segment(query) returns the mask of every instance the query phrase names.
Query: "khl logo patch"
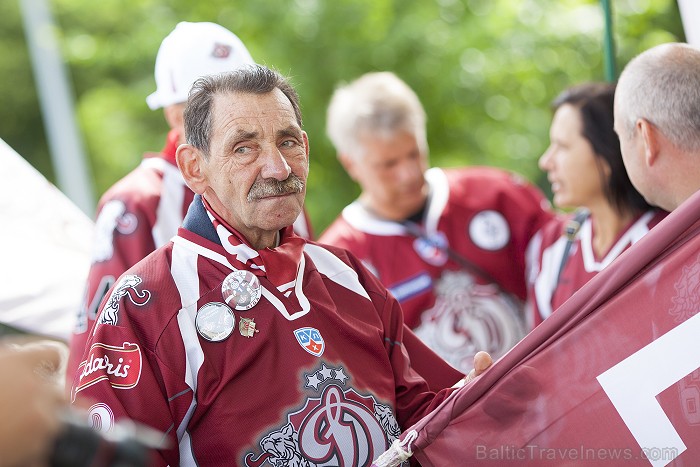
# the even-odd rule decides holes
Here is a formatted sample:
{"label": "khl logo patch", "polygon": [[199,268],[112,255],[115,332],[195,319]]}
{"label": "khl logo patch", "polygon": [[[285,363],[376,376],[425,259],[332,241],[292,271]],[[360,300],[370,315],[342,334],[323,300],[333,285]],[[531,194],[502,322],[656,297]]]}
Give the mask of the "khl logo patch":
{"label": "khl logo patch", "polygon": [[308,352],[317,357],[319,357],[323,354],[325,347],[325,343],[320,333],[317,329],[309,327],[301,328],[294,331],[294,335],[301,346]]}

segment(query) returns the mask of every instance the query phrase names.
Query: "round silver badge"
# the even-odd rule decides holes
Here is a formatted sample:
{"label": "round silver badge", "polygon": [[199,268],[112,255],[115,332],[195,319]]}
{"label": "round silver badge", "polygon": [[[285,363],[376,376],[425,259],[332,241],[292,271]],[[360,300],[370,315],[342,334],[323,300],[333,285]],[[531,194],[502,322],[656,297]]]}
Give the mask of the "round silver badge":
{"label": "round silver badge", "polygon": [[217,302],[211,302],[202,306],[198,311],[195,320],[195,325],[198,332],[204,339],[213,342],[219,342],[225,340],[230,336],[235,327],[235,317],[232,310],[225,304]]}
{"label": "round silver badge", "polygon": [[259,279],[252,272],[245,270],[236,270],[228,275],[222,283],[222,294],[225,302],[239,311],[243,311],[248,310],[256,305],[260,299],[262,290]]}
{"label": "round silver badge", "polygon": [[486,210],[480,212],[474,216],[469,225],[468,230],[469,236],[475,245],[485,250],[494,251],[498,250],[506,246],[510,239],[510,230],[508,222],[502,214],[493,210]]}

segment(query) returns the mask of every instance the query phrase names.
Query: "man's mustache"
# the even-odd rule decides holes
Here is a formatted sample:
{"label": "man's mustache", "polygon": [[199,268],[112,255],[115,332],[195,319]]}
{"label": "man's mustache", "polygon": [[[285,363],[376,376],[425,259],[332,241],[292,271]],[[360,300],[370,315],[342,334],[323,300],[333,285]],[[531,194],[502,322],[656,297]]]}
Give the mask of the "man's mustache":
{"label": "man's mustache", "polygon": [[304,187],[304,183],[299,177],[292,173],[284,180],[280,181],[273,178],[263,179],[254,183],[251,187],[247,196],[247,200],[249,202],[263,198],[273,196],[278,196],[293,193],[299,193],[303,191]]}

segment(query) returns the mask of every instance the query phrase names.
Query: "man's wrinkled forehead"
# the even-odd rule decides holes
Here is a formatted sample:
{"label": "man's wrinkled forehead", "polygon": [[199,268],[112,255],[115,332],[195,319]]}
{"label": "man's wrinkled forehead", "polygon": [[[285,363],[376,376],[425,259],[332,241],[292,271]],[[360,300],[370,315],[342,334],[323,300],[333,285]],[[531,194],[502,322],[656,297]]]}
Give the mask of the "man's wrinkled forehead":
{"label": "man's wrinkled forehead", "polygon": [[294,110],[289,99],[276,87],[273,91],[266,93],[228,92],[215,95],[212,105],[212,114],[214,126],[223,125],[228,126],[232,124],[246,126],[255,125],[265,122],[275,122],[277,126],[296,127],[301,131],[298,125]]}

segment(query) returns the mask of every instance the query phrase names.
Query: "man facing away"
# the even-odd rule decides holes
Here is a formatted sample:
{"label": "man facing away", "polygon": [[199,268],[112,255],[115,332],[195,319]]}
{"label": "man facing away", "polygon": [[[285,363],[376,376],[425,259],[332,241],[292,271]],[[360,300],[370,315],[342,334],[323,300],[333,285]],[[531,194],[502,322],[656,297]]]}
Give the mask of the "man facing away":
{"label": "man facing away", "polygon": [[615,97],[615,129],[619,136],[623,159],[631,181],[635,187],[649,203],[672,212],[700,189],[700,75],[700,50],[686,44],[668,43],[651,48],[638,56],[627,65],[620,76]]}

